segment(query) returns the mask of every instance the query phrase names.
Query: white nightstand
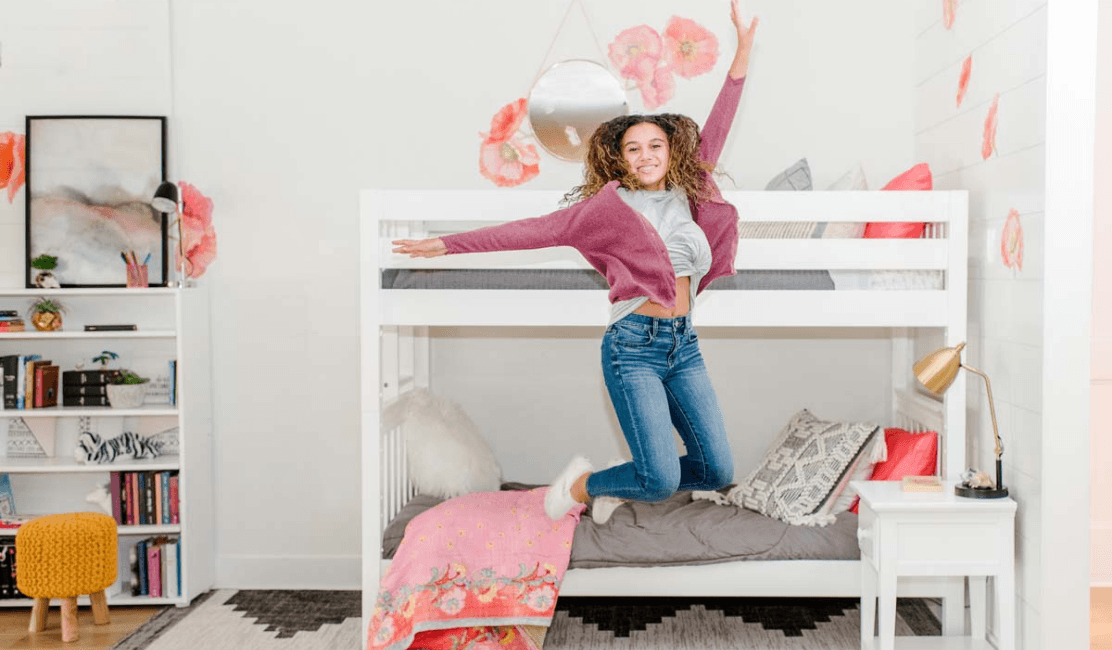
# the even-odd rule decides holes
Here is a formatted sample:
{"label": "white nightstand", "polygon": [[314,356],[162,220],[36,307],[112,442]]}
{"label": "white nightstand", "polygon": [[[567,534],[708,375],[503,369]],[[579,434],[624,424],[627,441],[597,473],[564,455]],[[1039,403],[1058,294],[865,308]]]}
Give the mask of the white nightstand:
{"label": "white nightstand", "polygon": [[[952,482],[944,482],[942,492],[904,492],[899,481],[883,482],[856,481],[851,484],[860,495],[858,535],[862,557],[861,635],[863,648],[891,650],[895,647],[895,608],[897,579],[901,576],[969,576],[971,638],[900,637],[899,647],[925,648],[930,647],[979,649],[992,647],[985,640],[986,578],[994,575],[1000,650],[1013,650],[1015,623],[1014,530],[1016,503],[1011,499],[969,499],[955,496]],[[879,643],[875,645],[874,628],[879,595]]]}

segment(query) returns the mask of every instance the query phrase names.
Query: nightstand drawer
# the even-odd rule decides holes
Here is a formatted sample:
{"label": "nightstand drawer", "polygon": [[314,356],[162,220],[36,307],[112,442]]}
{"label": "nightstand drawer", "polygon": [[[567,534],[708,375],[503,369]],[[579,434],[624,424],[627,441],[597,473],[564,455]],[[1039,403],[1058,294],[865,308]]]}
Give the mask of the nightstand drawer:
{"label": "nightstand drawer", "polygon": [[900,563],[930,562],[995,565],[999,560],[998,540],[1000,528],[996,522],[973,521],[958,523],[951,521],[915,521],[911,522],[898,522],[896,526],[897,545],[896,560]]}

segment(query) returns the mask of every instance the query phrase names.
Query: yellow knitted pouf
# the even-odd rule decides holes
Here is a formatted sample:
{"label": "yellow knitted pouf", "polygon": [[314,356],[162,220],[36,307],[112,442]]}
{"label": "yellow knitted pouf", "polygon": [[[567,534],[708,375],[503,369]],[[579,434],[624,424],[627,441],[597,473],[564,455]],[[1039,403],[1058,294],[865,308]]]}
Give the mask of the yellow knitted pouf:
{"label": "yellow knitted pouf", "polygon": [[76,624],[77,595],[88,594],[91,598],[95,622],[99,625],[109,622],[104,590],[115,582],[117,575],[117,525],[113,517],[100,513],[82,512],[46,516],[35,519],[19,528],[16,538],[17,587],[26,595],[35,598],[30,629],[31,633],[44,630],[50,598],[62,598],[62,636],[64,643],[78,639]]}

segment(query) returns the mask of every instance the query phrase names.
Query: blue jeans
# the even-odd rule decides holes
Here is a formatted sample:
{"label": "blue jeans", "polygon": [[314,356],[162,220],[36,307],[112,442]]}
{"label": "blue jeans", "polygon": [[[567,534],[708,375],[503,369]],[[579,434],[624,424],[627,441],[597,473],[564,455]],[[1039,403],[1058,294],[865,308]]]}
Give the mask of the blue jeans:
{"label": "blue jeans", "polygon": [[[636,314],[631,314],[608,327],[602,341],[602,364],[606,386],[632,455],[632,462],[593,473],[586,482],[589,496],[608,496],[641,501],[662,501],[678,490],[713,490],[729,485],[733,476],[733,463],[721,410],[707,374],[690,315],[676,318],[657,318]],[[674,426],[687,448],[687,455],[679,457],[673,434]]]}

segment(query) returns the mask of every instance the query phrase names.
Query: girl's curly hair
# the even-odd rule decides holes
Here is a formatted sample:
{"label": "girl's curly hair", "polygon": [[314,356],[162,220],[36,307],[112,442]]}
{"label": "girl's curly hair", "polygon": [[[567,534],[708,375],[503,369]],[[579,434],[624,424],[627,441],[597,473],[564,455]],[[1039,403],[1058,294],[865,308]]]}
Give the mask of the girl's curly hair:
{"label": "girl's curly hair", "polygon": [[623,157],[621,145],[625,132],[631,127],[641,123],[651,123],[661,128],[667,136],[669,148],[669,164],[665,179],[667,189],[682,188],[689,197],[697,202],[710,199],[712,192],[710,174],[714,169],[713,165],[700,160],[698,154],[701,138],[698,125],[692,119],[680,114],[623,115],[605,122],[596,129],[589,140],[584,172],[584,182],[564,195],[564,202],[570,204],[592,197],[608,182],[618,180],[622,187],[631,190],[644,188]]}

